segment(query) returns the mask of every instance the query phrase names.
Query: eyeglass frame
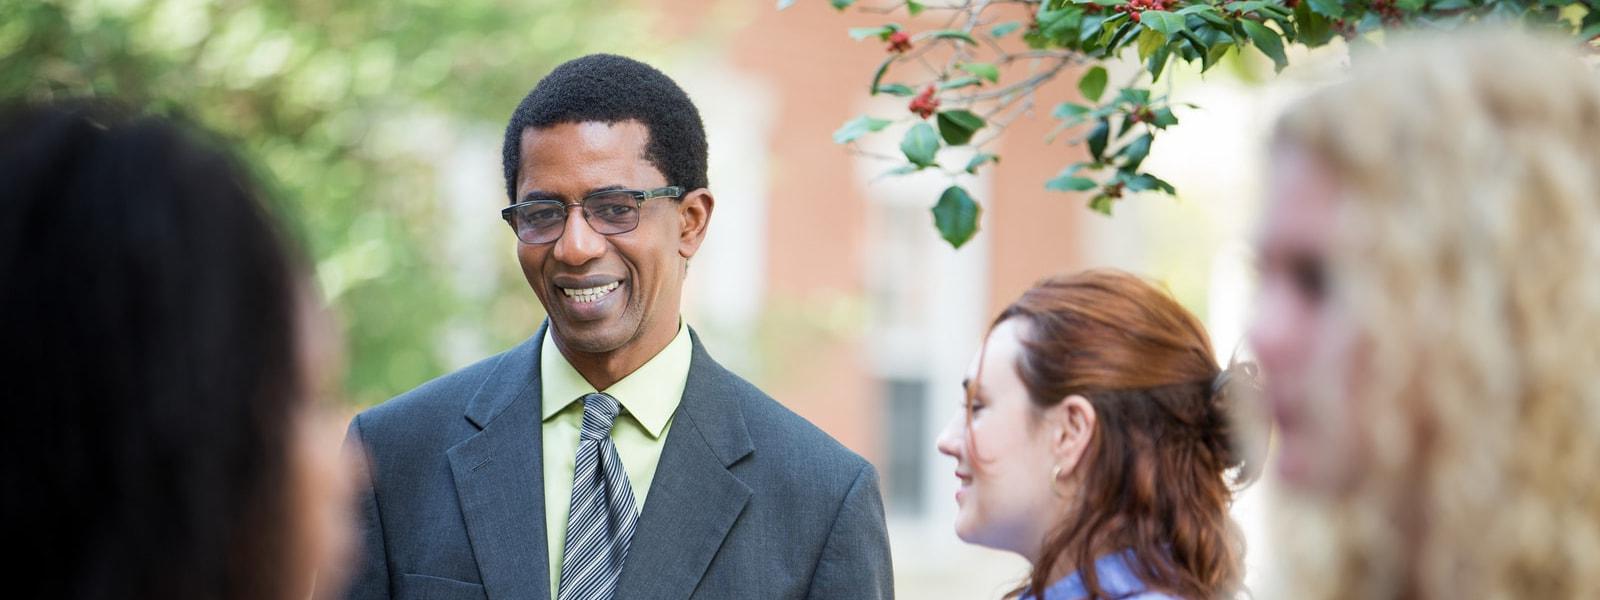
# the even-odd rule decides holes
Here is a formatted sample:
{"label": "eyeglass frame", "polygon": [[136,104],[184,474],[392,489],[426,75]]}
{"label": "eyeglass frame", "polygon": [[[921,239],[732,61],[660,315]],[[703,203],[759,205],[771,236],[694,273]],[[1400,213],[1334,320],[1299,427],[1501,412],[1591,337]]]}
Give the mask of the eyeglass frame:
{"label": "eyeglass frame", "polygon": [[[523,241],[512,219],[515,211],[520,208],[535,204],[558,205],[564,209],[564,219],[569,219],[571,208],[576,207],[582,210],[585,223],[593,230],[593,225],[588,222],[591,217],[586,204],[590,199],[601,196],[615,194],[628,194],[633,197],[636,209],[642,210],[642,206],[647,200],[655,198],[669,198],[680,199],[686,191],[680,186],[666,186],[647,190],[629,189],[608,189],[596,191],[585,195],[576,202],[566,202],[554,199],[527,200],[506,206],[500,210],[501,216],[511,228],[519,243],[533,245],[553,244],[564,235],[565,226],[560,235],[546,242],[531,242]],[[600,234],[603,235],[620,235],[636,230],[640,223],[636,222],[627,230]]]}

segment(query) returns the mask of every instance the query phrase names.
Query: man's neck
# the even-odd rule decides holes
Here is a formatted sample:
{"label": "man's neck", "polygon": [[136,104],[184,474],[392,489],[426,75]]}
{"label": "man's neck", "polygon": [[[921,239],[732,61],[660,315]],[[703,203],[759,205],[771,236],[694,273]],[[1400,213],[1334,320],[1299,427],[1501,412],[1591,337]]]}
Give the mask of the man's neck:
{"label": "man's neck", "polygon": [[601,353],[587,353],[573,350],[566,346],[559,335],[554,337],[555,345],[562,355],[583,378],[598,391],[604,391],[637,370],[667,347],[677,335],[681,324],[676,319],[669,322],[670,326],[651,327],[617,349]]}

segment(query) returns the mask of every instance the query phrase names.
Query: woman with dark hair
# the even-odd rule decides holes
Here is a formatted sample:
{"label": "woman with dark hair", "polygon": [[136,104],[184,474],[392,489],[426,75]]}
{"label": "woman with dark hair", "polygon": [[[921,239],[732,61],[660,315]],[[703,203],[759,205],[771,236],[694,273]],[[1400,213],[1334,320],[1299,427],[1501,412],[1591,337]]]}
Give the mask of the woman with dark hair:
{"label": "woman with dark hair", "polygon": [[[0,478],[4,538],[17,553],[8,558],[7,598],[287,599],[309,595],[317,569],[335,564],[344,544],[342,464],[338,456],[339,429],[312,400],[328,378],[329,340],[303,276],[245,170],[213,138],[170,122],[92,103],[13,108],[0,114],[0,387],[6,413],[0,426],[5,465]],[[339,577],[325,570],[323,585],[335,584]]]}
{"label": "woman with dark hair", "polygon": [[1063,600],[1082,598],[1225,598],[1241,588],[1243,541],[1228,513],[1235,488],[1253,479],[1259,470],[1233,444],[1233,383],[1248,383],[1251,366],[1220,370],[1202,324],[1168,295],[1134,276],[1114,271],[1091,271],[1041,281],[999,314],[966,379],[967,411],[948,426],[938,441],[939,451],[958,460],[957,533],[964,541],[1020,554],[1032,563],[1031,578],[1009,597]]}

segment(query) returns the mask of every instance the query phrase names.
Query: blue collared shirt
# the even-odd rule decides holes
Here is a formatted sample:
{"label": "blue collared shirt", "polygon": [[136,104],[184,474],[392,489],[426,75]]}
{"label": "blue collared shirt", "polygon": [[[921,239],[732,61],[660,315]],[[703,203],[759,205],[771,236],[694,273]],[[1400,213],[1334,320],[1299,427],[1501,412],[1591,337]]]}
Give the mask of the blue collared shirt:
{"label": "blue collared shirt", "polygon": [[[1130,550],[1117,553],[1109,554],[1097,559],[1094,566],[1101,590],[1112,598],[1121,598],[1129,600],[1180,600],[1176,597],[1163,593],[1148,591],[1144,583],[1134,573],[1130,566],[1136,558]],[[1043,600],[1078,600],[1089,596],[1079,575],[1075,572],[1046,588]],[[1032,594],[1024,594],[1021,600],[1037,600]]]}

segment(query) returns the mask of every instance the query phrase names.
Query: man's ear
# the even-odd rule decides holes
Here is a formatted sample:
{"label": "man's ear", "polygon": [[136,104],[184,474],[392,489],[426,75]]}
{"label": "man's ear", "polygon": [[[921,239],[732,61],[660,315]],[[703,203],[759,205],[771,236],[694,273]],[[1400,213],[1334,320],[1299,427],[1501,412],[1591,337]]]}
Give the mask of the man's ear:
{"label": "man's ear", "polygon": [[714,208],[715,201],[708,189],[701,188],[686,193],[678,203],[678,215],[681,221],[679,244],[679,255],[685,259],[693,258],[704,240]]}
{"label": "man's ear", "polygon": [[1062,475],[1073,472],[1078,468],[1093,439],[1097,423],[1097,414],[1093,405],[1086,397],[1074,394],[1045,411],[1042,424],[1046,429],[1047,441]]}

